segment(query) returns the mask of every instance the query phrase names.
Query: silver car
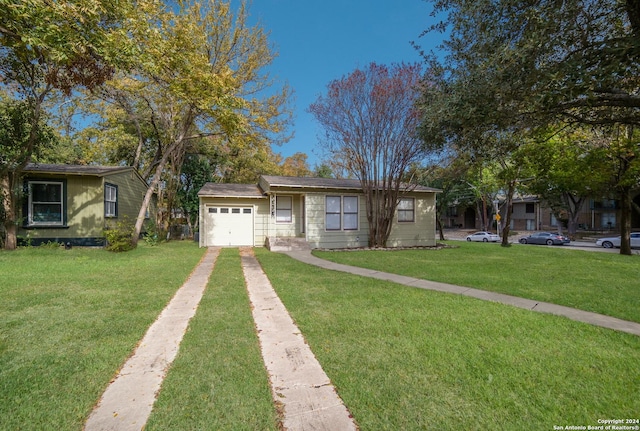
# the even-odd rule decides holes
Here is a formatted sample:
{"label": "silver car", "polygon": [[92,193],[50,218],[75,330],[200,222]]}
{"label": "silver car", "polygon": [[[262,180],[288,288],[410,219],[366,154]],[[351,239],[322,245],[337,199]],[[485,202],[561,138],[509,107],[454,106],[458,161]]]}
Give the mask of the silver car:
{"label": "silver car", "polygon": [[[616,237],[611,237],[598,239],[596,242],[596,246],[601,246],[605,248],[615,248],[613,247],[619,248],[621,244],[621,235]],[[631,248],[640,248],[640,233],[630,233],[630,238]]]}
{"label": "silver car", "polygon": [[537,232],[526,237],[521,238],[519,241],[522,244],[559,245],[567,244],[570,243],[570,239],[562,235],[556,233],[544,232]]}
{"label": "silver car", "polygon": [[466,239],[467,241],[488,242],[496,242],[500,241],[500,237],[496,234],[490,233],[491,232],[480,231],[467,236]]}

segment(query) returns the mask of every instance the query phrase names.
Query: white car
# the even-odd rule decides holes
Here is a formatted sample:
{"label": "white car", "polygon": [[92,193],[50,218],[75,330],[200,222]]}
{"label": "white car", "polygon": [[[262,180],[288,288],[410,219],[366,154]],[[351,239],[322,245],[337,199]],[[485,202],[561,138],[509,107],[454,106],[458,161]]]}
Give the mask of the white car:
{"label": "white car", "polygon": [[[615,248],[613,247],[619,248],[621,244],[621,236],[611,237],[598,239],[596,242],[596,246],[601,246],[605,248]],[[630,238],[631,248],[640,248],[640,233],[630,233]]]}
{"label": "white car", "polygon": [[496,234],[490,233],[491,232],[480,231],[467,236],[466,239],[467,241],[486,242],[496,242],[500,241],[500,236]]}

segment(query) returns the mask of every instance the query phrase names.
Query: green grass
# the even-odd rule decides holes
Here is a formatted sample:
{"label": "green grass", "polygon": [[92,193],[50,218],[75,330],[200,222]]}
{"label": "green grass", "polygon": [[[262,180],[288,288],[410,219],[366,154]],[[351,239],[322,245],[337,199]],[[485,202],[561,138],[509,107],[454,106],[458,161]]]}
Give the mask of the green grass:
{"label": "green grass", "polygon": [[336,262],[409,276],[422,279],[448,283],[512,295],[562,305],[612,316],[640,323],[640,259],[635,256],[561,249],[557,247],[515,245],[507,248],[492,244],[457,242],[450,242],[455,248],[436,250],[369,251],[345,252],[313,252],[319,257]]}
{"label": "green grass", "polygon": [[87,416],[112,378],[157,316],[194,268],[204,252],[191,242],[172,242],[156,247],[141,246],[131,252],[116,255],[99,249],[75,248],[71,250],[32,248],[0,253],[0,430],[80,430]]}
{"label": "green grass", "polygon": [[262,359],[243,276],[238,250],[223,249],[217,261],[206,292],[183,340],[177,357],[165,381],[147,426],[145,430],[243,430],[252,431],[277,429],[277,416],[274,408],[267,375]]}
{"label": "green grass", "polygon": [[[596,425],[600,418],[635,418],[640,410],[640,338],[565,319],[465,297],[423,290],[311,267],[279,254],[256,250],[259,259],[276,290],[362,430],[434,429],[451,430],[519,429],[550,430],[555,425]],[[432,252],[424,251],[415,253],[398,253],[418,268],[427,258],[421,256]],[[394,253],[384,253],[387,268],[397,268],[398,259]],[[549,266],[553,266],[567,254],[551,255]],[[487,251],[488,260],[505,258]],[[465,247],[461,249],[472,259],[474,254]],[[365,254],[370,260],[383,261],[379,257]],[[359,253],[334,253],[340,257]]]}

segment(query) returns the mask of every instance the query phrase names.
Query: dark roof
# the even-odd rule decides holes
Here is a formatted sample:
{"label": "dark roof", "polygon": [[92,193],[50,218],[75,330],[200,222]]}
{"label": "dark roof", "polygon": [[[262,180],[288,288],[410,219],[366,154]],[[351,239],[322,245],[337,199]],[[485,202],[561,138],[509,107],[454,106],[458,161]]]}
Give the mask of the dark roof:
{"label": "dark roof", "polygon": [[198,196],[217,197],[234,197],[257,198],[262,198],[264,195],[258,186],[254,184],[229,184],[208,182],[202,187],[198,193]]}
{"label": "dark roof", "polygon": [[[352,190],[357,191],[363,191],[359,180],[351,179],[318,178],[275,176],[265,175],[260,178],[267,184],[267,190],[263,191],[259,185],[251,184],[239,184],[207,183],[198,191],[198,196],[215,197],[248,197],[259,198],[265,196],[265,193],[275,188],[302,189]],[[440,190],[422,186],[417,186],[411,191],[418,192],[439,192]]]}
{"label": "dark roof", "polygon": [[134,167],[124,166],[105,166],[83,165],[44,164],[37,164],[31,163],[26,165],[24,172],[32,172],[54,174],[90,175],[93,176],[103,176],[108,174],[130,170],[134,170]]}
{"label": "dark roof", "polygon": [[[271,176],[267,175],[261,177],[272,187],[308,188],[344,189],[362,190],[360,180],[354,179],[315,178],[307,177],[299,177]],[[440,190],[423,186],[417,186],[411,191],[420,192],[439,192]]]}

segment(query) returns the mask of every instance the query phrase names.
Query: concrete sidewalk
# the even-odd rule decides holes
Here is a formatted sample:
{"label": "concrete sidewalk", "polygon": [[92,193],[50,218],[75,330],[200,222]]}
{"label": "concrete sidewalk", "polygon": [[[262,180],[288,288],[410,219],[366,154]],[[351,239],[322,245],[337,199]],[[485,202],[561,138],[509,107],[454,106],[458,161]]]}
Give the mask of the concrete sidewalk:
{"label": "concrete sidewalk", "polygon": [[577,321],[640,336],[640,323],[632,322],[600,314],[533,300],[471,288],[430,281],[399,275],[334,263],[313,256],[310,251],[294,251],[283,253],[302,262],[327,269],[383,280],[418,288],[462,295],[484,300],[505,304],[537,312],[558,315]]}

